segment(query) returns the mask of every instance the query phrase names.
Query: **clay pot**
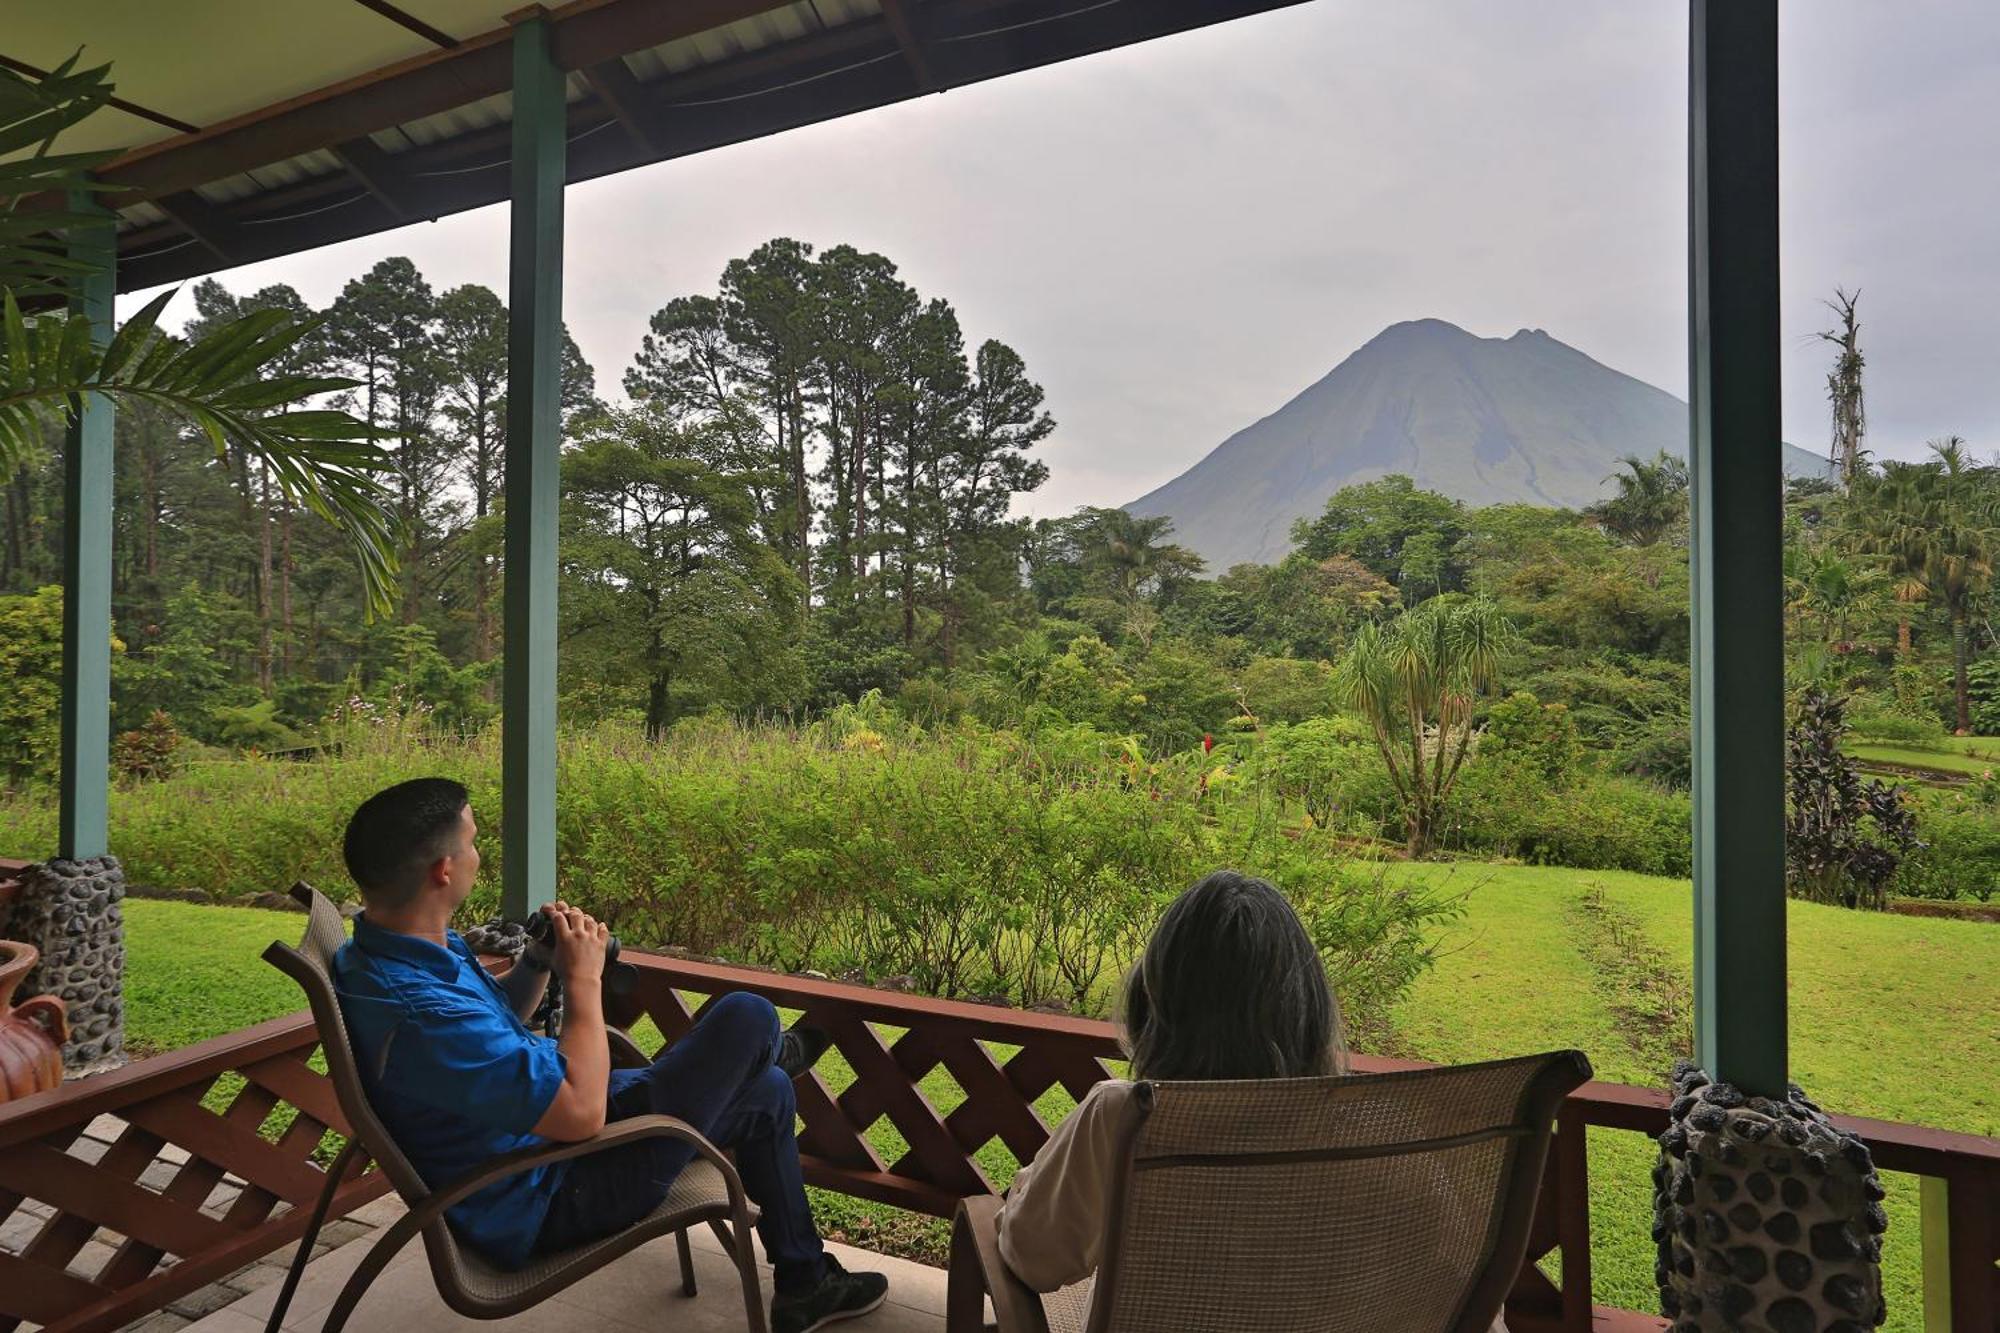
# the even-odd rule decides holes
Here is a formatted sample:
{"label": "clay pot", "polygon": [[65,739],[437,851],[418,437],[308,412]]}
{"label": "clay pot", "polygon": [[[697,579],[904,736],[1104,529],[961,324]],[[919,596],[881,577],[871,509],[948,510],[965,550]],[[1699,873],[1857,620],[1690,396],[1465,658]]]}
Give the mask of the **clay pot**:
{"label": "clay pot", "polygon": [[10,1002],[18,985],[39,960],[39,953],[32,945],[0,939],[0,1103],[59,1086],[63,1079],[62,1048],[68,1036],[66,1005],[62,999],[48,994],[32,997],[13,1007]]}

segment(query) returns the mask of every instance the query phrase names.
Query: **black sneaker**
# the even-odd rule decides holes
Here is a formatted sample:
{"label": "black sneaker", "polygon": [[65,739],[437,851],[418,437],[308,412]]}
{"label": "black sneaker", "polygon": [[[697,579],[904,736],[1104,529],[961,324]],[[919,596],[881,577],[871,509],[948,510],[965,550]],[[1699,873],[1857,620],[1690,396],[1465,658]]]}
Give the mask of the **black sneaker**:
{"label": "black sneaker", "polygon": [[775,1297],[771,1311],[772,1333],[811,1333],[836,1322],[865,1315],[877,1309],[886,1299],[887,1278],[879,1273],[847,1273],[830,1253],[824,1256],[824,1274],[815,1290],[801,1295]]}
{"label": "black sneaker", "polygon": [[788,1076],[795,1079],[811,1068],[833,1043],[830,1034],[819,1028],[797,1025],[782,1032],[779,1051],[774,1064]]}

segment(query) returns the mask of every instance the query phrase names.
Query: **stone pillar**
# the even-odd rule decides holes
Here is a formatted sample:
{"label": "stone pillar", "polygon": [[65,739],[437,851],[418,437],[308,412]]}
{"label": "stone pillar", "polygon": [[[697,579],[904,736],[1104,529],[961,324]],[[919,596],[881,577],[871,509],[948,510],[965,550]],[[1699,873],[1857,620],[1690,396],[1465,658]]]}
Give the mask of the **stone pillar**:
{"label": "stone pillar", "polygon": [[35,946],[42,957],[19,990],[19,997],[50,993],[66,1000],[71,1037],[63,1050],[64,1073],[70,1078],[105,1071],[124,1064],[122,979],[124,958],[122,907],[126,882],[117,858],[109,855],[81,860],[56,859],[27,867],[0,934]]}
{"label": "stone pillar", "polygon": [[1840,1130],[1794,1085],[1785,1100],[1748,1096],[1727,1083],[1712,1083],[1701,1069],[1683,1062],[1674,1072],[1673,1122],[1660,1139],[1662,1154],[1655,1171],[1656,1209],[1653,1236],[1660,1252],[1656,1275],[1672,1333],[1706,1333],[1755,1328],[1778,1333],[1864,1333],[1885,1321],[1880,1269],[1881,1236],[1889,1224],[1868,1146]]}

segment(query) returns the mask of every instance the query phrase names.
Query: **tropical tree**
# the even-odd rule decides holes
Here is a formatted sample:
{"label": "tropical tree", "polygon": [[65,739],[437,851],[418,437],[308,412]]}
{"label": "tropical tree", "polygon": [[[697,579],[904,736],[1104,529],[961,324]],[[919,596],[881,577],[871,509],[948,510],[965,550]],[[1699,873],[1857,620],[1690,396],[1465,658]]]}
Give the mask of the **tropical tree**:
{"label": "tropical tree", "polygon": [[1801,617],[1811,616],[1818,620],[1824,637],[1837,644],[1849,643],[1849,623],[1855,614],[1876,605],[1885,577],[1879,569],[1863,564],[1830,544],[1794,540],[1785,547],[1784,572],[1787,606]]}
{"label": "tropical tree", "polygon": [[785,638],[801,588],[782,553],[761,541],[749,479],[713,466],[718,442],[680,430],[659,414],[642,409],[605,418],[603,434],[587,440],[565,459],[564,573],[570,586],[564,605],[568,633],[586,653],[599,653],[607,677],[643,680],[648,737],[661,737],[695,684],[703,697],[783,705],[793,701],[770,695],[797,685]]}
{"label": "tropical tree", "polygon": [[[389,607],[394,583],[395,542],[381,478],[393,465],[374,441],[383,435],[341,411],[301,405],[351,386],[339,377],[279,369],[316,330],[285,309],[267,308],[244,314],[186,341],[160,335],[158,320],[176,292],[160,294],[109,337],[85,313],[56,306],[91,269],[66,251],[62,238],[66,231],[105,222],[84,200],[94,189],[88,173],[111,155],[53,153],[55,138],[107,104],[113,90],[108,65],[80,70],[74,57],[37,81],[0,67],[0,474],[10,473],[40,450],[44,425],[49,419],[79,413],[88,395],[96,394],[122,407],[161,409],[199,430],[225,461],[233,445],[272,479],[282,493],[345,530],[352,542],[372,610]],[[28,199],[69,200],[60,208],[25,208]]]}
{"label": "tropical tree", "polygon": [[1883,478],[1860,494],[1859,521],[1863,541],[1899,574],[1899,596],[1920,588],[1922,597],[1946,616],[1953,643],[1955,726],[1961,734],[1971,730],[1968,672],[1974,616],[1992,586],[1996,559],[2000,559],[2000,469],[1973,463],[1962,438],[1954,436],[1932,442],[1932,458],[1919,464],[1892,463],[1885,466]]}
{"label": "tropical tree", "polygon": [[1502,653],[1514,634],[1496,604],[1484,598],[1451,596],[1426,600],[1385,626],[1363,625],[1335,670],[1334,693],[1368,723],[1403,811],[1409,854],[1420,857],[1431,849],[1450,796],[1476,735],[1475,714],[1481,699],[1495,691]]}
{"label": "tropical tree", "polygon": [[1604,530],[1637,546],[1650,546],[1680,525],[1687,517],[1689,479],[1685,461],[1663,450],[1650,460],[1628,455],[1621,460],[1622,471],[1606,479],[1616,482],[1616,494],[1584,510],[1585,514],[1596,520]]}

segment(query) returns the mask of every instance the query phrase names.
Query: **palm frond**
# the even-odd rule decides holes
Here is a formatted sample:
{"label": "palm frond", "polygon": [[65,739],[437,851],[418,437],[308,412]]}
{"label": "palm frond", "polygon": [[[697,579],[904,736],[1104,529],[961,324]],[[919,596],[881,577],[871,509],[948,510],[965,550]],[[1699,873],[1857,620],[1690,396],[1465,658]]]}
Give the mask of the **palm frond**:
{"label": "palm frond", "polygon": [[51,153],[55,137],[105,106],[113,91],[108,65],[78,70],[79,56],[73,56],[39,81],[0,67],[0,285],[26,301],[61,296],[65,283],[85,268],[67,255],[63,233],[92,219],[69,201],[96,188],[89,173],[115,153]]}

